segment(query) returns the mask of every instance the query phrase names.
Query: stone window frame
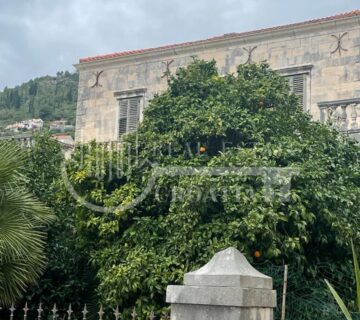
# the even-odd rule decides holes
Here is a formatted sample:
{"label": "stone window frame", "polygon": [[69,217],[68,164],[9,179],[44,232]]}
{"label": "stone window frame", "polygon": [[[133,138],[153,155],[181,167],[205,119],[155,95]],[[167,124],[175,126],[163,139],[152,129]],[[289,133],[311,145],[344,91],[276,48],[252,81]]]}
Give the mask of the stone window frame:
{"label": "stone window frame", "polygon": [[120,100],[128,99],[137,97],[140,98],[139,119],[139,123],[142,122],[143,118],[143,112],[145,107],[146,97],[147,88],[137,88],[139,89],[134,89],[119,91],[115,91],[113,94],[117,101],[116,116],[116,120],[115,131],[114,135],[116,138],[116,140],[119,140],[119,127],[120,107]]}
{"label": "stone window frame", "polygon": [[281,75],[285,77],[299,75],[304,74],[305,76],[305,90],[304,94],[305,96],[303,110],[304,112],[308,112],[310,111],[311,103],[311,72],[313,68],[313,64],[309,64],[305,65],[294,66],[283,68],[277,69],[275,70],[281,74]]}

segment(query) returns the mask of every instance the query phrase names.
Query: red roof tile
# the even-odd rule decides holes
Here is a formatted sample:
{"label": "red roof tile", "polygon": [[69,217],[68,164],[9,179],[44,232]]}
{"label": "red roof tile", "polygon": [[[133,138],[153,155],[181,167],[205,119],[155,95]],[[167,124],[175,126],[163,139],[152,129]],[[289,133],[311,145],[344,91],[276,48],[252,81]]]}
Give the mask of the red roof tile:
{"label": "red roof tile", "polygon": [[268,28],[261,29],[239,33],[234,33],[226,34],[221,36],[217,36],[203,40],[199,40],[195,41],[180,43],[151,48],[119,52],[83,58],[80,59],[80,63],[92,62],[93,61],[103,60],[115,58],[123,56],[146,53],[154,51],[160,51],[168,49],[173,49],[192,45],[197,44],[205,43],[222,39],[231,37],[235,37],[251,35],[259,33],[284,29],[292,27],[305,26],[303,25],[314,24],[334,20],[338,20],[356,16],[360,16],[360,9],[349,12],[336,15],[302,22],[279,26]]}

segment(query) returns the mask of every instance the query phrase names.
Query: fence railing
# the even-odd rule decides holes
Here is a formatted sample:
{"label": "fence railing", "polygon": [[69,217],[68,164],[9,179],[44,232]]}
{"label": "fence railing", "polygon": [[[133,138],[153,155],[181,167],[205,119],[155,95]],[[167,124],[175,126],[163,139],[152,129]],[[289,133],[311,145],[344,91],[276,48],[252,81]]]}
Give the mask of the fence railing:
{"label": "fence railing", "polygon": [[25,148],[29,148],[33,145],[34,141],[32,135],[30,134],[18,134],[20,135],[6,136],[0,136],[0,140],[9,140],[14,141],[18,143],[20,147]]}
{"label": "fence railing", "polygon": [[360,98],[356,98],[352,99],[338,100],[333,101],[319,102],[318,104],[320,111],[320,123],[329,123],[339,128],[341,131],[356,135],[360,132]]}
{"label": "fence railing", "polygon": [[[27,302],[23,307],[12,304],[10,308],[4,308],[0,307],[0,318],[7,317],[3,320],[13,320],[18,319],[29,320],[33,319],[42,320],[52,319],[50,320],[71,320],[80,319],[75,313],[71,304],[65,309],[60,310],[55,303],[51,308],[45,310],[43,304],[39,302],[39,305],[32,309],[30,309]],[[117,307],[108,309],[104,309],[101,304],[94,318],[92,314],[92,319],[104,320],[105,319],[124,320],[123,315],[118,305]],[[170,312],[165,312],[160,315],[156,316],[152,310],[146,319],[151,320],[170,320]],[[86,303],[78,314],[81,313],[81,320],[85,320],[89,319],[89,311]],[[129,319],[136,320],[140,319],[135,308],[134,308]],[[32,310],[32,315],[30,318],[30,313]]]}

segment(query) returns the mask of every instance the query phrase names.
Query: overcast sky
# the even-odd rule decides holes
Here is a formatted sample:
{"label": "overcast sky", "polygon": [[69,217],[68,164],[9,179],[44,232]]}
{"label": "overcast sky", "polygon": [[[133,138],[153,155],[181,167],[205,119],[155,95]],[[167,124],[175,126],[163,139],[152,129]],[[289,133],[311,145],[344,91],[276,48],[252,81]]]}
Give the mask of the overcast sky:
{"label": "overcast sky", "polygon": [[359,0],[304,0],[300,1],[290,0],[63,0],[59,1],[43,0],[0,0],[0,91],[4,86],[12,87],[30,79],[47,74],[54,75],[57,71],[64,70],[74,71],[73,64],[83,57],[126,50],[150,47],[205,38],[226,33],[244,31],[327,16],[360,8]]}

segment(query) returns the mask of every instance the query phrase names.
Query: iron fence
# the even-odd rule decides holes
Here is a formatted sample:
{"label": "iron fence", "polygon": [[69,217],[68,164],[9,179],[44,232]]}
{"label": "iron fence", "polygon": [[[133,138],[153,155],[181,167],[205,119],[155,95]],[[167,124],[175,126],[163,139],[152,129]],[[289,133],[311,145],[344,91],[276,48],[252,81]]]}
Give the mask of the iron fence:
{"label": "iron fence", "polygon": [[[19,319],[28,320],[73,320],[77,319],[88,320],[92,319],[103,320],[107,319],[120,320],[140,320],[135,307],[133,309],[129,318],[125,318],[119,307],[104,309],[101,304],[96,314],[91,314],[91,316],[86,303],[80,312],[76,315],[71,303],[66,310],[59,310],[55,303],[51,308],[45,309],[42,303],[30,309],[27,302],[23,307],[12,304],[10,308],[4,308],[0,307],[0,320],[15,320]],[[170,312],[164,312],[160,315],[156,316],[153,309],[146,318],[148,320],[170,320]],[[141,319],[145,319],[142,315]]]}

